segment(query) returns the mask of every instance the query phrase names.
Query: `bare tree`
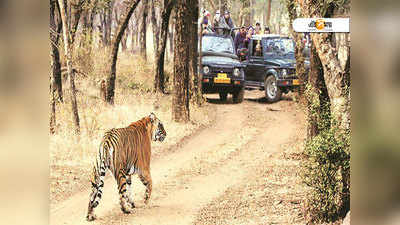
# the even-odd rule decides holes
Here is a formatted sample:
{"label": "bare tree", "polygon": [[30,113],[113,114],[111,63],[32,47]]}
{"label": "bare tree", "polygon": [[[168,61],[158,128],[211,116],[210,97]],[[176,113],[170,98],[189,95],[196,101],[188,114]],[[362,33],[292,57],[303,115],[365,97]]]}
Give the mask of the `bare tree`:
{"label": "bare tree", "polygon": [[58,5],[56,0],[50,0],[50,31],[51,53],[51,58],[52,78],[53,84],[51,87],[55,93],[55,98],[62,103],[63,99],[62,85],[61,72],[61,67],[59,51],[58,46],[59,48],[59,41],[60,33],[62,30],[62,24]]}
{"label": "bare tree", "polygon": [[175,16],[176,19],[175,24],[174,49],[174,91],[172,103],[172,117],[174,121],[179,122],[186,122],[190,120],[189,101],[189,90],[190,80],[189,73],[189,48],[193,46],[189,46],[190,40],[190,35],[188,35],[190,31],[190,25],[192,21],[190,13],[190,7],[192,7],[190,0],[177,0]]}
{"label": "bare tree", "polygon": [[165,87],[164,80],[165,82],[164,69],[164,62],[165,56],[166,50],[165,52],[167,41],[168,29],[170,17],[172,10],[176,2],[176,0],[164,0],[164,4],[162,13],[161,18],[162,16],[161,29],[161,36],[159,41],[158,48],[156,56],[156,69],[155,73],[154,90],[156,92],[165,93]]}
{"label": "bare tree", "polygon": [[131,0],[126,2],[125,1],[126,6],[125,10],[122,15],[116,31],[116,37],[115,35],[111,42],[112,49],[108,60],[107,83],[106,99],[109,104],[114,105],[114,96],[116,73],[116,66],[118,54],[119,45],[123,35],[128,25],[130,19],[133,13],[140,1],[141,0]]}
{"label": "bare tree", "polygon": [[142,3],[142,21],[140,33],[140,55],[146,60],[147,60],[146,47],[147,43],[146,43],[147,25],[148,7],[148,0],[143,0]]}
{"label": "bare tree", "polygon": [[160,30],[157,19],[156,13],[156,9],[160,7],[156,7],[156,5],[158,1],[151,1],[151,20],[153,33],[154,37],[153,39],[154,53],[157,53],[158,49],[159,42],[160,36]]}
{"label": "bare tree", "polygon": [[272,0],[268,0],[268,8],[267,12],[266,23],[264,24],[269,25],[270,23],[271,12]]}
{"label": "bare tree", "polygon": [[83,8],[83,3],[84,5],[85,0],[73,0],[75,1],[70,1],[71,9],[71,24],[70,35],[71,43],[73,44],[75,40],[75,36],[78,28],[78,26],[82,12]]}
{"label": "bare tree", "polygon": [[76,97],[76,90],[74,80],[74,72],[72,67],[70,43],[69,35],[68,34],[69,32],[65,15],[65,6],[63,0],[58,0],[60,8],[60,12],[63,26],[63,28],[64,48],[66,57],[67,65],[68,76],[70,81],[70,92],[71,104],[73,115],[73,119],[75,127],[75,132],[76,134],[80,134],[79,116],[78,111]]}

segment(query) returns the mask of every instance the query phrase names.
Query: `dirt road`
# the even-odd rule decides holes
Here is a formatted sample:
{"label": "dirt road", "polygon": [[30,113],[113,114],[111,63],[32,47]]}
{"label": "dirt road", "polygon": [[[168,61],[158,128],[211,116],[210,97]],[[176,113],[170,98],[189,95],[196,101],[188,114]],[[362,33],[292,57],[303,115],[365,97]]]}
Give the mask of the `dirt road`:
{"label": "dirt road", "polygon": [[[271,155],[278,154],[285,145],[293,143],[302,139],[304,124],[302,112],[296,109],[296,104],[288,98],[274,104],[267,104],[263,99],[263,92],[254,91],[245,93],[245,101],[241,104],[232,104],[230,98],[227,103],[220,103],[217,95],[209,95],[209,103],[217,104],[216,119],[214,124],[186,140],[184,144],[174,151],[167,152],[151,162],[151,170],[153,181],[153,192],[149,205],[143,204],[144,187],[138,179],[133,179],[133,194],[136,206],[134,213],[127,215],[122,213],[119,207],[117,185],[113,178],[108,174],[106,179],[103,197],[95,212],[97,219],[93,222],[86,222],[85,218],[90,190],[80,192],[50,210],[50,224],[176,224],[211,224],[215,222],[205,221],[209,217],[199,216],[199,212],[204,212],[205,208],[211,208],[215,201],[233,188],[240,188],[260,178],[259,168],[268,165]],[[262,223],[269,224],[266,218]]]}

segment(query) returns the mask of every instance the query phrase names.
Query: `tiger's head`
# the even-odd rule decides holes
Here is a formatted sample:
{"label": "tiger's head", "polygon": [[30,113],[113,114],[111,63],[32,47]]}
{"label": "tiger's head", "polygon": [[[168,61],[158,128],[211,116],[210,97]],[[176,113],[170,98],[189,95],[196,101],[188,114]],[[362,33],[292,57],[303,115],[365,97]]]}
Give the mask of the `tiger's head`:
{"label": "tiger's head", "polygon": [[152,140],[154,141],[158,141],[162,142],[165,138],[167,134],[161,121],[157,118],[153,112],[149,115],[150,120],[153,125],[152,134]]}

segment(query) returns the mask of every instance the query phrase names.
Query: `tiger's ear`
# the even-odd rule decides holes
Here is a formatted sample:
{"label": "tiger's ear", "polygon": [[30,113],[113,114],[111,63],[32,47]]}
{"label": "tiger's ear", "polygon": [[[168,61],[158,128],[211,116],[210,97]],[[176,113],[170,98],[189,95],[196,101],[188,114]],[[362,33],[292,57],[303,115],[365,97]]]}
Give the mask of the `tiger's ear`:
{"label": "tiger's ear", "polygon": [[149,116],[150,119],[152,123],[154,122],[156,117],[154,113],[152,111]]}

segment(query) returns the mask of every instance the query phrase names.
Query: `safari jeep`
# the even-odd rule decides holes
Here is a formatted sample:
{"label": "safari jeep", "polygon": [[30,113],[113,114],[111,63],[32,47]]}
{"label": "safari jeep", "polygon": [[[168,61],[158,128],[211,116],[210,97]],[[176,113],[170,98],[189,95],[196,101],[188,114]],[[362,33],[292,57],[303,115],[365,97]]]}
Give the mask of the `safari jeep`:
{"label": "safari jeep", "polygon": [[280,100],[282,93],[287,93],[298,87],[300,84],[298,77],[296,75],[295,64],[296,62],[294,52],[294,43],[292,39],[288,37],[283,37],[279,35],[269,34],[263,35],[253,35],[249,43],[247,57],[241,62],[245,65],[246,89],[256,89],[265,90],[265,96],[268,102],[275,102]]}
{"label": "safari jeep", "polygon": [[243,101],[245,80],[244,73],[244,67],[240,62],[235,52],[233,41],[231,35],[222,36],[214,34],[207,34],[202,36],[202,68],[200,68],[202,75],[202,93],[219,93],[220,99],[224,102],[227,98],[228,93],[233,95],[233,103],[239,103]]}

